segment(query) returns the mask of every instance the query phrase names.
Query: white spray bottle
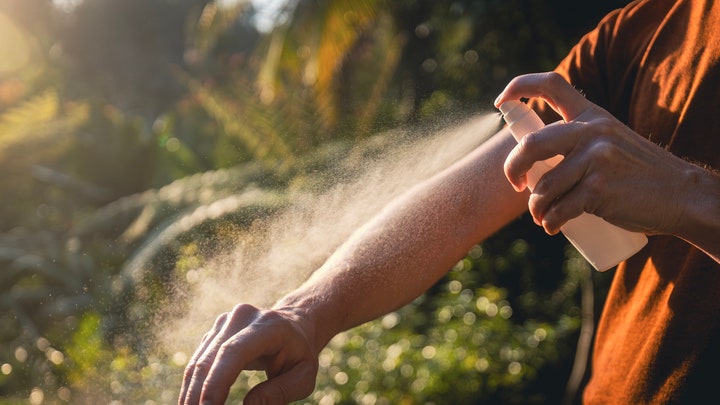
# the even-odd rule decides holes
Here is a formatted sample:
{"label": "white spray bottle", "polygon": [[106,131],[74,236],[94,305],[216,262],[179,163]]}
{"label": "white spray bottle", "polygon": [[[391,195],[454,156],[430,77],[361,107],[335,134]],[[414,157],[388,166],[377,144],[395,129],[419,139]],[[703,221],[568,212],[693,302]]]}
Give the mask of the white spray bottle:
{"label": "white spray bottle", "polygon": [[[648,238],[644,234],[625,230],[612,224],[593,214],[584,213],[579,216],[567,222],[561,227],[561,231],[590,264],[599,271],[605,271],[615,266],[622,261],[632,256],[645,246]],[[510,100],[503,103],[499,108],[512,134],[518,142],[528,133],[536,131],[544,127],[544,123],[532,109],[524,103],[516,100]],[[548,171],[562,160],[562,156],[558,155],[544,161],[536,162],[527,173],[527,185],[531,192],[538,180]]]}

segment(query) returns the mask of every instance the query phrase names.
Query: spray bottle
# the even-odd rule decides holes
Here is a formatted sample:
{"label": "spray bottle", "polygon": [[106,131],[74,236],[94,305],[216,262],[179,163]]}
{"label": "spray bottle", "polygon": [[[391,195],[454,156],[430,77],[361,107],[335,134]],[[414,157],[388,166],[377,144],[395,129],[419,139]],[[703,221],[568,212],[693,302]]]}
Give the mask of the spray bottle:
{"label": "spray bottle", "polygon": [[[609,269],[638,252],[647,242],[647,238],[644,234],[625,230],[612,224],[593,214],[584,213],[579,216],[568,221],[561,227],[561,231],[573,245],[588,261],[595,268],[599,271],[604,271]],[[544,127],[544,123],[530,107],[518,100],[510,100],[503,103],[499,108],[512,134],[518,142],[528,133],[536,131]],[[562,156],[558,155],[546,160],[536,162],[527,173],[527,185],[531,191],[542,176],[562,160]]]}

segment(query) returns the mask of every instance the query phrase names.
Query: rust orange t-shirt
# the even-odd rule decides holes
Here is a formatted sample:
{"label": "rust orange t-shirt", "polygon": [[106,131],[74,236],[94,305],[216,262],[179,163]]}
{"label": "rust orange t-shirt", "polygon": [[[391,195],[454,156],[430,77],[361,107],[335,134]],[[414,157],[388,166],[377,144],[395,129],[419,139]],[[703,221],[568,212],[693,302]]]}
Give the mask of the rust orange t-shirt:
{"label": "rust orange t-shirt", "polygon": [[[603,107],[641,135],[666,148],[676,155],[715,169],[720,168],[720,3],[709,0],[640,0],[610,14],[578,43],[556,70],[563,75],[591,101]],[[646,404],[669,403],[696,404],[706,403],[720,391],[720,265],[683,240],[670,236],[650,236],[648,244],[640,253],[618,266],[599,322],[594,345],[590,379],[584,391],[584,404]]]}

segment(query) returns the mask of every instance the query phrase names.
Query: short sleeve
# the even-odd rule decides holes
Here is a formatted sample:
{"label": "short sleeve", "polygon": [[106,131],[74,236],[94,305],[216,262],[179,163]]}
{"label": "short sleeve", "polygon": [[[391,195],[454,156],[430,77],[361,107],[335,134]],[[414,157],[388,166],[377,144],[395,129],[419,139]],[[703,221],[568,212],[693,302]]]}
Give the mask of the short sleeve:
{"label": "short sleeve", "polygon": [[[561,75],[592,102],[604,108],[623,122],[627,122],[629,107],[638,69],[646,51],[647,47],[663,18],[674,2],[667,0],[642,0],[632,2],[623,8],[614,10],[605,16],[593,30],[584,35],[554,70]],[[533,105],[547,123],[560,118],[542,101],[533,101]]]}

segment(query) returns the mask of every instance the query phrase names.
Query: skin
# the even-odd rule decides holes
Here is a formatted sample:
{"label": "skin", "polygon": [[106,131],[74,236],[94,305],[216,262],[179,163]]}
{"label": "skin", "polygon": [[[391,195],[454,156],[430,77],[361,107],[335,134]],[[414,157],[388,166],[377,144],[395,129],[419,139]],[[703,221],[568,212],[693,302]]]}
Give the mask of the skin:
{"label": "skin", "polygon": [[[529,208],[536,222],[553,235],[563,223],[586,210],[627,229],[654,234],[671,234],[686,239],[720,263],[720,179],[718,175],[674,156],[636,134],[599,107],[586,100],[556,73],[541,73],[516,77],[496,99],[496,106],[507,100],[525,97],[544,97],[563,117],[567,123],[549,126],[529,135],[518,145],[505,128],[456,164],[403,195],[357,232],[302,285],[268,310],[242,304],[220,317],[202,339],[185,372],[178,404],[224,404],[230,388],[242,370],[266,370],[269,379],[253,388],[244,399],[245,404],[284,404],[307,397],[313,392],[318,366],[318,354],[335,334],[381,316],[412,301],[442,277],[473,245],[485,239]],[[531,195],[525,188],[525,174],[534,162],[560,154],[566,158],[539,181]]]}
{"label": "skin", "polygon": [[639,135],[623,124],[602,108],[588,101],[558,74],[551,72],[519,76],[511,81],[495,102],[496,107],[508,100],[524,97],[542,97],[566,120],[565,124],[548,126],[525,137],[509,155],[504,166],[505,174],[516,190],[523,190],[526,186],[525,174],[534,162],[560,154],[564,156],[563,161],[539,180],[529,199],[529,209],[536,223],[544,227],[547,233],[556,234],[565,222],[587,211],[626,229],[653,234],[665,234],[680,237],[702,250],[716,261],[720,263],[720,178],[718,174],[675,156]]}

